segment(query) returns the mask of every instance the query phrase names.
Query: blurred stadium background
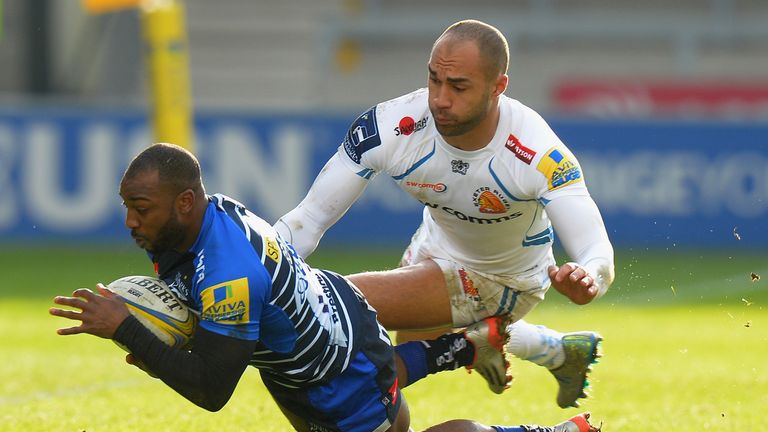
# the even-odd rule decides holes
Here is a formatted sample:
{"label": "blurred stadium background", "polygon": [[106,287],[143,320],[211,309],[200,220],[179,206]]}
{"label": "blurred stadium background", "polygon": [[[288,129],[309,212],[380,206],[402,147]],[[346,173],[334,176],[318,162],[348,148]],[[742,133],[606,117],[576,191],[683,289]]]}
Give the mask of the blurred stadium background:
{"label": "blurred stadium background", "polygon": [[[766,344],[765,280],[758,279],[768,268],[768,3],[762,0],[612,0],[478,0],[471,2],[456,0],[368,0],[222,1],[190,0],[183,2],[187,37],[164,46],[170,56],[188,51],[194,137],[190,141],[201,160],[209,191],[223,192],[244,202],[271,222],[296,205],[357,114],[377,103],[426,85],[425,66],[432,42],[446,26],[459,19],[478,18],[497,26],[509,38],[511,51],[509,95],[540,111],[584,165],[586,178],[617,249],[617,284],[600,308],[618,305],[728,306],[727,313],[741,331],[755,330],[743,345]],[[33,298],[43,313],[52,295],[130,272],[147,273],[123,226],[117,182],[131,157],[155,138],[152,125],[153,99],[147,40],[141,35],[147,24],[135,7],[88,14],[83,5],[104,3],[97,0],[0,0],[0,264],[0,309],[16,298]],[[394,265],[420,218],[419,204],[405,198],[388,179],[379,178],[340,223],[329,231],[315,258],[324,266],[346,272]],[[6,385],[0,406],[26,404],[24,385]],[[571,317],[564,303],[555,301],[546,318]],[[761,376],[762,404],[768,403],[764,366],[745,380]],[[184,83],[185,72],[177,70],[170,83]],[[718,411],[707,427],[723,426]],[[118,258],[98,265],[113,250]],[[632,430],[632,419],[623,419],[624,430]],[[48,319],[47,335],[59,324]],[[733,312],[733,305],[753,308]]]}
{"label": "blurred stadium background", "polygon": [[[334,150],[352,118],[372,105],[425,85],[425,65],[432,42],[445,26],[466,16],[483,19],[499,27],[511,42],[510,86],[507,93],[540,111],[585,165],[588,181],[617,245],[640,247],[759,247],[768,240],[764,222],[768,209],[768,28],[768,2],[740,0],[624,1],[571,0],[475,1],[470,8],[460,1],[303,0],[280,2],[188,0],[186,6],[191,97],[195,122],[194,147],[203,162],[209,188],[241,199],[272,221],[299,201],[315,174]],[[85,14],[82,5],[100,0],[5,0],[0,57],[0,237],[3,241],[100,240],[122,238],[119,201],[115,198],[116,181],[136,149],[152,141],[150,76],[140,14],[134,8],[99,14]],[[418,204],[404,199],[386,179],[381,179],[326,240],[330,243],[378,242],[404,244],[418,219]],[[169,52],[187,49],[183,39],[168,45]],[[742,241],[734,243],[734,229]]]}

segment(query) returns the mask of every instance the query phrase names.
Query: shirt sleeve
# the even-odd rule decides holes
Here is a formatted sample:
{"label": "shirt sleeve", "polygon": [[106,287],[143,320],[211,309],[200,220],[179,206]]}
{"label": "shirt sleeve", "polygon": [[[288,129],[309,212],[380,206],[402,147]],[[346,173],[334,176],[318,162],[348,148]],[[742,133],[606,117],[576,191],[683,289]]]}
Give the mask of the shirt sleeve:
{"label": "shirt sleeve", "polygon": [[113,339],[125,346],[143,365],[146,370],[161,380],[181,395],[197,405],[210,411],[219,411],[230,398],[256,347],[256,342],[229,337],[208,331],[201,327],[197,328],[193,337],[194,345],[191,351],[171,347],[162,342],[133,316],[129,316],[118,328]]}
{"label": "shirt sleeve", "polygon": [[368,184],[368,180],[354,173],[342,160],[343,156],[337,153],[327,163],[313,183],[305,198],[300,202],[298,206],[284,215],[275,223],[274,227],[285,240],[292,244],[301,257],[306,258],[315,250],[325,232],[338,221],[361,196]]}
{"label": "shirt sleeve", "polygon": [[564,196],[552,200],[546,207],[547,213],[567,255],[574,261],[586,269],[598,287],[598,297],[604,295],[614,280],[614,252],[598,208],[590,196]]}
{"label": "shirt sleeve", "polygon": [[377,106],[374,106],[359,116],[352,124],[348,130],[337,152],[341,161],[351,169],[354,173],[363,178],[368,179],[372,178],[375,174],[381,170],[377,165],[376,157],[372,159],[370,151],[379,147],[382,145],[382,135],[380,132],[377,117]]}
{"label": "shirt sleeve", "polygon": [[204,277],[201,282],[195,282],[194,289],[197,294],[197,301],[200,313],[200,326],[211,332],[236,338],[250,340],[260,340],[262,311],[271,291],[271,279],[250,245],[247,241],[237,241],[204,250],[204,254],[195,258],[196,279],[204,272]]}
{"label": "shirt sleeve", "polygon": [[582,169],[577,159],[546,122],[539,114],[526,107],[522,112],[519,141],[515,143],[525,150],[525,169],[521,172],[518,180],[529,197],[541,200],[544,204],[558,197],[575,195],[582,196],[589,196],[585,183]]}

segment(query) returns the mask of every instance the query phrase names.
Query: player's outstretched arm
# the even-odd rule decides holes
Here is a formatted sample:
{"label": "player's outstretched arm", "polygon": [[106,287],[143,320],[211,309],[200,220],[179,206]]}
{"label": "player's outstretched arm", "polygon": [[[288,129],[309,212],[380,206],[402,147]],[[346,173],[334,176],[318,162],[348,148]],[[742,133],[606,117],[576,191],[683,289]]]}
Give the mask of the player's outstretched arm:
{"label": "player's outstretched arm", "polygon": [[283,216],[273,226],[283,238],[292,244],[301,257],[306,258],[314,251],[325,232],[343,216],[363,192],[369,181],[359,176],[347,168],[336,153],[326,164],[317,177],[306,196],[298,206]]}
{"label": "player's outstretched arm", "polygon": [[82,322],[80,325],[58,329],[57,333],[61,335],[88,334],[117,341],[128,348],[131,353],[129,363],[139,366],[152,376],[158,377],[180,394],[202,408],[212,411],[219,410],[228,401],[249,361],[256,345],[255,341],[241,340],[216,334],[198,327],[194,336],[194,347],[192,352],[171,347],[163,342],[131,315],[121,298],[99,284],[97,288],[99,295],[88,289],[77,289],[71,297],[59,296],[53,299],[56,304],[66,306],[71,309],[51,308],[49,314]]}
{"label": "player's outstretched arm", "polygon": [[547,205],[546,210],[556,233],[568,255],[574,261],[558,266],[552,266],[549,270],[550,279],[556,290],[577,304],[585,304],[603,295],[614,280],[614,252],[598,209],[590,196],[566,196],[554,199]]}
{"label": "player's outstretched arm", "polygon": [[256,341],[243,340],[217,334],[198,326],[193,337],[194,345],[191,352],[168,346],[131,316],[115,332],[114,339],[128,348],[132,355],[126,360],[131,364],[138,366],[151,375],[159,378],[178,393],[197,405],[209,411],[218,411],[227,403],[248,364],[256,345]]}

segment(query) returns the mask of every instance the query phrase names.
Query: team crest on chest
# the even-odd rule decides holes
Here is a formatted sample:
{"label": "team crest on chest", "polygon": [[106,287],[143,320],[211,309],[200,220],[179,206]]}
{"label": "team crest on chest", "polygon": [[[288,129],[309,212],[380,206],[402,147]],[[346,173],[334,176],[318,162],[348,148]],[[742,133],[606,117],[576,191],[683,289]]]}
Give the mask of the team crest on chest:
{"label": "team crest on chest", "polygon": [[509,202],[499,191],[488,187],[481,187],[476,190],[473,195],[473,203],[480,213],[489,214],[497,214],[506,213],[509,207]]}
{"label": "team crest on chest", "polygon": [[452,160],[451,163],[452,172],[462,175],[466,175],[469,167],[469,163],[461,160]]}
{"label": "team crest on chest", "polygon": [[185,301],[189,300],[189,295],[190,291],[188,286],[186,282],[188,282],[189,278],[188,276],[184,275],[183,276],[181,272],[177,272],[173,282],[167,283],[169,288],[180,300]]}

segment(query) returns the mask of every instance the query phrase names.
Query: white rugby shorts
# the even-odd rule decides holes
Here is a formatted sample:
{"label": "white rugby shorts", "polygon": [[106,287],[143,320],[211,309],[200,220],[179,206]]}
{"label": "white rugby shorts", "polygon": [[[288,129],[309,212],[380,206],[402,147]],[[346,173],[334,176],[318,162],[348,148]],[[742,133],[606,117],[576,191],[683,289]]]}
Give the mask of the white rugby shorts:
{"label": "white rugby shorts", "polygon": [[544,299],[545,294],[551,284],[547,270],[550,263],[542,263],[534,273],[517,276],[498,276],[476,271],[455,260],[433,256],[425,251],[422,242],[426,240],[418,231],[413,237],[412,241],[404,253],[400,263],[400,267],[416,264],[427,259],[432,259],[441,268],[450,298],[453,327],[465,327],[490,316],[509,315],[513,323],[522,318]]}

